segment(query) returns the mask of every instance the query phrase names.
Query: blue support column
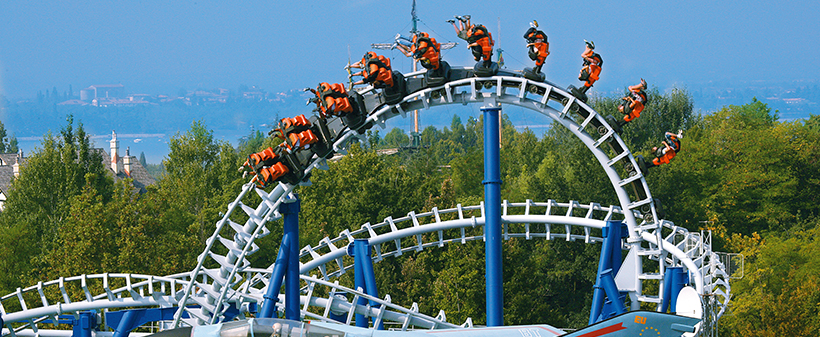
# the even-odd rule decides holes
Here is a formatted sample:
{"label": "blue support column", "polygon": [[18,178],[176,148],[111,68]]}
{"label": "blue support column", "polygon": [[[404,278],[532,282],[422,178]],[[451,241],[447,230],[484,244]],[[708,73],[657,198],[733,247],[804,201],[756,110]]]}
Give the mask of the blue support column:
{"label": "blue support column", "polygon": [[286,306],[284,318],[297,321],[301,321],[300,292],[299,247],[299,222],[300,202],[298,195],[294,194],[294,198],[285,202],[280,205],[280,212],[284,218],[284,231],[287,242],[287,268],[285,280],[285,292],[286,296],[285,301]]}
{"label": "blue support column", "polygon": [[128,337],[131,331],[137,326],[133,325],[141,318],[143,311],[135,310],[127,310],[124,314],[120,320],[114,333],[112,337]]}
{"label": "blue support column", "polygon": [[614,308],[614,312],[603,312],[600,320],[606,319],[613,316],[627,312],[621,296],[614,279],[613,270],[611,269],[606,269],[600,276],[600,281],[609,301],[610,305]]}
{"label": "blue support column", "polygon": [[173,307],[169,308],[137,309],[133,309],[118,311],[110,311],[105,313],[105,321],[107,326],[115,330],[113,336],[116,337],[128,337],[131,331],[138,327],[147,323],[168,320],[172,320],[177,309]]}
{"label": "blue support column", "polygon": [[677,312],[676,305],[677,299],[680,292],[688,283],[688,273],[681,267],[679,267],[677,273],[673,277],[672,288],[672,294],[670,300],[670,308],[671,312],[675,313]]}
{"label": "blue support column", "polygon": [[621,239],[629,237],[628,236],[627,228],[625,223],[619,221],[617,227],[614,223],[608,230],[610,232],[609,234],[614,236],[613,240],[616,240],[611,246],[612,251],[610,253],[610,268],[612,269],[612,273],[613,277],[617,275],[620,269],[622,262],[622,254]]}
{"label": "blue support column", "polygon": [[92,330],[96,328],[96,314],[89,311],[79,312],[79,319],[75,320],[73,326],[73,337],[92,337]]}
{"label": "blue support column", "polygon": [[502,182],[500,176],[500,155],[499,146],[500,130],[499,119],[501,108],[495,103],[482,107],[484,128],[484,190],[485,196],[484,200],[485,214],[485,250],[486,304],[487,326],[503,326],[503,284],[501,222],[501,207],[500,186]]}
{"label": "blue support column", "polygon": [[[599,260],[599,264],[598,271],[594,288],[592,304],[589,320],[589,324],[591,325],[597,322],[602,314],[607,293],[604,287],[605,285],[602,281],[602,276],[607,272],[612,273],[614,269],[620,268],[621,252],[620,244],[622,221],[607,221],[606,227],[602,229],[602,235],[604,239]],[[610,299],[611,302],[619,301],[620,295]],[[613,268],[614,263],[619,265]]]}
{"label": "blue support column", "polygon": [[[356,263],[355,252],[355,241],[353,246],[354,250],[354,286],[357,290],[361,289],[361,291],[366,292],[366,285],[364,281],[364,275],[360,268],[361,268],[360,264]],[[356,326],[365,328],[369,327],[368,321],[364,314],[355,313]],[[367,305],[367,300],[363,298],[359,297],[356,304],[361,305]]]}
{"label": "blue support column", "polygon": [[260,318],[274,318],[275,306],[278,301],[279,293],[283,283],[285,284],[285,318],[299,321],[301,313],[299,303],[299,243],[298,214],[300,210],[300,202],[298,196],[294,194],[295,198],[288,200],[280,205],[279,211],[283,216],[283,236],[270,280],[259,315]]}
{"label": "blue support column", "polygon": [[[379,297],[378,293],[371,256],[371,248],[367,239],[356,239],[352,245],[352,252],[350,245],[348,248],[348,254],[354,256],[354,280],[356,288],[361,288],[367,294],[374,297]],[[369,327],[369,320],[364,315],[356,314],[356,324],[360,327]],[[363,305],[367,305],[368,301],[363,298],[359,298],[357,304]],[[368,303],[373,307],[378,307],[377,302],[371,301]],[[376,328],[380,330],[385,330],[381,322]]]}
{"label": "blue support column", "polygon": [[287,234],[284,234],[277,257],[275,261],[272,273],[266,292],[263,296],[264,301],[259,316],[261,318],[274,318],[275,308],[283,281],[285,273],[287,269],[288,253],[286,242],[288,241]]}
{"label": "blue support column", "polygon": [[676,312],[676,301],[679,293],[687,283],[687,274],[682,267],[668,267],[664,273],[663,286],[663,297],[661,305],[661,312],[667,312],[669,309],[672,313]]}

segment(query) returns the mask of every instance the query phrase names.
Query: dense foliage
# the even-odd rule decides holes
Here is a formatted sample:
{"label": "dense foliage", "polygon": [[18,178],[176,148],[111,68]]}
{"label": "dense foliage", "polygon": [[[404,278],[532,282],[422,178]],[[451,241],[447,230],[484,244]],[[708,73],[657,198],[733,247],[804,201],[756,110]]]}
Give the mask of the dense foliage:
{"label": "dense foliage", "polygon": [[[652,169],[647,179],[654,195],[664,203],[668,219],[691,230],[712,229],[719,250],[744,253],[747,258],[745,276],[734,284],[732,312],[724,318],[722,334],[749,335],[772,333],[801,335],[819,329],[817,280],[820,189],[820,117],[814,116],[805,121],[783,122],[764,104],[755,100],[743,106],[729,106],[703,117],[694,112],[691,96],[681,89],[666,93],[650,92],[650,103],[640,118],[625,126],[622,136],[630,149],[649,158],[666,131],[684,131],[682,151],[670,164]],[[170,141],[171,153],[164,163],[165,173],[144,195],[135,194],[124,181],[116,183],[105,173],[81,126],[74,130],[70,119],[58,138],[48,134],[14,183],[0,218],[0,293],[61,276],[101,272],[134,272],[163,275],[190,270],[219,216],[246,180],[236,171],[248,154],[276,144],[258,131],[242,139],[238,148],[217,140],[201,121]],[[386,218],[462,204],[476,204],[483,199],[482,119],[454,117],[449,128],[426,128],[421,134],[423,148],[408,148],[409,137],[397,128],[383,135],[371,129],[346,157],[330,164],[330,171],[314,171],[311,186],[302,187],[301,243],[315,245],[319,240],[367,222],[376,223]],[[578,328],[586,325],[600,246],[538,240],[512,240],[504,242],[505,324],[546,323],[562,327]],[[542,200],[616,203],[611,184],[587,150],[566,128],[554,127],[543,135],[515,128],[506,117],[502,120],[502,197],[511,201]],[[476,324],[484,323],[483,245],[475,242],[405,255],[376,264],[380,293],[390,293],[394,302],[407,306],[416,301],[422,312],[434,315],[442,308],[453,323],[471,317]],[[275,258],[281,227],[271,225],[272,234],[259,242],[261,250],[250,258],[254,266],[268,266]],[[600,97],[591,102],[597,111],[617,115],[618,97]],[[399,148],[398,154],[381,157],[376,149]],[[349,274],[341,282],[352,285]]]}

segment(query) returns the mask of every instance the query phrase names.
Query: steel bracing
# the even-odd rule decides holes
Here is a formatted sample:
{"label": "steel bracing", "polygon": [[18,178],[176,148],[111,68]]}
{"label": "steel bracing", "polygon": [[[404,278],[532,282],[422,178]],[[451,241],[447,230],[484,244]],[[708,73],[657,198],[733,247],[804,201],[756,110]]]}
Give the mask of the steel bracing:
{"label": "steel bracing", "polygon": [[[549,83],[527,80],[518,72],[501,71],[497,76],[460,78],[436,87],[422,89],[406,96],[397,104],[374,106],[367,120],[383,127],[388,119],[406,115],[408,111],[429,109],[442,105],[478,103],[520,106],[547,116],[573,133],[588,149],[604,170],[618,199],[618,205],[608,206],[552,201],[502,202],[502,238],[561,240],[594,243],[602,242],[601,231],[607,220],[622,220],[627,226],[627,238],[620,243],[629,253],[616,279],[620,291],[628,291],[633,310],[643,303],[661,304],[663,293],[644,293],[648,283],[660,284],[666,267],[684,267],[699,294],[716,299],[716,317],[724,313],[730,297],[729,276],[724,265],[712,250],[709,235],[691,232],[665,219],[660,219],[644,176],[625,144],[600,114],[565,91]],[[6,323],[2,335],[66,335],[45,322],[59,315],[91,310],[101,311],[145,307],[177,308],[176,318],[165,326],[198,325],[220,322],[230,312],[242,317],[261,304],[272,268],[252,267],[246,258],[258,250],[256,240],[269,234],[268,223],[279,220],[278,206],[287,200],[297,186],[281,183],[269,192],[258,189],[250,183],[242,187],[235,200],[228,205],[191,272],[166,276],[119,274],[84,275],[43,282],[4,296],[0,302],[0,317]],[[396,327],[429,329],[471,327],[471,321],[456,324],[447,322],[445,312],[440,312],[434,317],[419,313],[415,302],[407,308],[392,303],[390,296],[374,298],[359,290],[342,286],[334,279],[352,267],[352,259],[346,257],[346,246],[356,239],[368,239],[374,250],[373,262],[408,252],[484,239],[485,208],[483,204],[419,213],[411,212],[400,218],[387,218],[376,224],[367,223],[300,249],[301,296],[302,316],[320,320],[345,317],[348,324],[357,313],[374,319],[374,323],[393,323]],[[345,130],[333,145],[335,152],[344,154],[350,140],[359,136],[355,130]],[[306,171],[328,168],[325,158],[315,158]],[[382,305],[355,305],[360,297]],[[359,91],[366,97],[376,94],[371,87]],[[409,78],[423,76],[423,71],[404,75]],[[276,310],[284,310],[284,301],[279,300]]]}

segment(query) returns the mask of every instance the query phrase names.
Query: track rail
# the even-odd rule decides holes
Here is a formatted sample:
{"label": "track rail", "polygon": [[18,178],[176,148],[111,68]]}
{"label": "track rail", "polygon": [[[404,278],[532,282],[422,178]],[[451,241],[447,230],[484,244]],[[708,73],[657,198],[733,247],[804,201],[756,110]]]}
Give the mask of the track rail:
{"label": "track rail", "polygon": [[[480,78],[468,77],[453,80],[438,87],[426,88],[407,95],[398,104],[368,107],[368,120],[384,128],[387,120],[417,109],[428,109],[442,105],[475,103],[515,105],[541,113],[567,128],[586,146],[604,170],[618,199],[619,206],[602,207],[597,204],[582,205],[576,202],[562,204],[551,200],[545,203],[504,203],[504,239],[517,237],[576,240],[592,243],[602,240],[596,234],[605,219],[616,217],[626,223],[629,236],[623,247],[640,258],[634,260],[634,275],[626,275],[632,306],[636,309],[641,302],[661,303],[662,297],[645,294],[642,290],[645,282],[659,282],[666,267],[685,266],[700,295],[721,295],[719,315],[723,313],[729,299],[729,286],[725,268],[711,250],[711,243],[699,233],[691,233],[665,220],[659,220],[649,188],[631,152],[601,115],[565,91],[548,82],[531,81],[513,72],[502,72],[497,76]],[[193,271],[169,278],[176,280],[174,293],[159,297],[172,302],[153,305],[178,307],[173,326],[218,323],[231,305],[243,311],[248,303],[259,302],[258,286],[267,284],[264,273],[252,272],[247,257],[258,249],[254,241],[269,234],[266,224],[279,219],[278,206],[289,199],[296,186],[281,183],[268,193],[246,184],[218,222]],[[344,265],[342,247],[355,238],[369,238],[376,248],[375,260],[429,247],[484,238],[483,234],[470,231],[483,226],[483,205],[420,213],[396,219],[388,218],[376,225],[365,224],[358,230],[341,232],[335,239],[325,238],[318,246],[302,248],[302,274],[318,269],[324,281],[340,275],[350,266]],[[23,293],[34,291],[30,287],[2,298],[18,297],[22,317],[44,317],[54,314],[50,310],[41,315],[27,308]],[[334,151],[345,155],[348,142],[359,135],[353,130],[344,130],[333,146]],[[325,159],[315,157],[304,173],[327,168]],[[438,232],[438,240],[424,242],[424,234]],[[372,87],[359,91],[367,98],[375,97]],[[128,290],[126,298],[150,298]],[[63,312],[64,304],[49,305],[44,302],[44,306]],[[544,232],[530,230],[532,224],[544,224]],[[458,229],[462,234],[445,238],[450,229]],[[31,318],[26,325],[36,330],[36,322]],[[423,76],[423,72],[407,74],[408,78]],[[1,305],[4,320],[11,322],[5,310]],[[535,212],[539,207],[547,210],[539,216]],[[644,259],[657,263],[644,266]],[[92,296],[88,303],[100,301]],[[632,165],[631,172],[621,167]],[[524,226],[509,226],[520,223]]]}
{"label": "track rail", "polygon": [[[303,285],[301,300],[303,315],[312,319],[329,320],[329,313],[344,314],[349,323],[355,313],[363,314],[375,320],[400,324],[405,329],[409,327],[428,329],[441,328],[468,327],[472,325],[470,320],[460,325],[448,323],[442,311],[435,318],[419,313],[415,302],[407,309],[392,303],[389,295],[383,299],[373,298],[358,290],[351,289],[329,281],[353,266],[343,262],[344,246],[356,238],[367,238],[374,244],[376,261],[408,252],[440,247],[453,243],[465,243],[483,238],[483,205],[459,206],[451,209],[437,210],[417,214],[413,212],[402,218],[388,218],[376,225],[365,224],[355,231],[343,231],[335,239],[324,238],[317,247],[307,246],[301,250],[301,276]],[[160,277],[146,275],[114,274],[84,275],[41,283],[2,297],[0,308],[6,322],[16,322],[14,332],[45,330],[40,325],[57,315],[86,310],[144,307],[172,307],[178,304],[190,282],[188,273]],[[555,201],[535,202],[529,200],[522,203],[503,202],[504,238],[561,240],[591,243],[601,242],[600,231],[607,220],[620,220],[624,215],[618,206],[603,207],[598,204],[583,204],[573,201],[561,203]],[[708,293],[719,297],[724,307],[729,298],[728,276],[723,273],[706,273],[712,269],[723,271],[723,266],[699,233],[691,233],[667,221],[662,221],[662,245],[667,246],[666,253],[656,256],[667,266],[685,266],[688,262],[712,278],[704,280]],[[247,313],[249,303],[261,303],[273,268],[261,269],[247,268],[242,272],[246,281],[232,295],[232,305]],[[187,305],[203,303],[209,293],[203,289],[188,297]],[[360,296],[377,303],[379,307],[354,305]],[[206,276],[214,271],[202,275],[198,283],[207,284]],[[643,274],[647,280],[660,280],[651,278],[652,274]],[[645,300],[653,303],[661,298],[656,297]],[[306,275],[318,271],[321,277]],[[196,324],[196,320],[185,320],[186,324]],[[283,310],[283,300],[277,304]],[[47,330],[39,335],[51,335]],[[23,309],[15,312],[11,308]]]}

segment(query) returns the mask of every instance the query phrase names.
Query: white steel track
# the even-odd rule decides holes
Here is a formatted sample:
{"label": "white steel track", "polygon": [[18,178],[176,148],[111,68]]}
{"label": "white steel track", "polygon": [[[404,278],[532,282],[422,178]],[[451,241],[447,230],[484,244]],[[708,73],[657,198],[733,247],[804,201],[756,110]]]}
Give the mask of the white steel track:
{"label": "white steel track", "polygon": [[[665,220],[659,220],[647,183],[639,169],[632,175],[618,168],[627,164],[637,168],[637,162],[622,140],[601,115],[563,90],[548,83],[532,81],[510,72],[500,76],[458,79],[440,86],[414,92],[395,105],[382,105],[369,115],[368,120],[383,127],[388,119],[405,115],[409,110],[434,108],[441,105],[479,103],[490,105],[515,105],[541,113],[571,131],[588,149],[605,171],[620,205],[605,207],[595,204],[545,202],[503,203],[504,238],[545,238],[592,243],[601,241],[600,229],[607,219],[623,220],[629,230],[622,247],[634,255],[632,274],[619,277],[629,292],[633,309],[644,303],[660,303],[662,294],[645,294],[642,290],[646,282],[660,282],[665,267],[684,266],[700,295],[719,297],[719,315],[723,313],[729,300],[730,290],[725,267],[711,250],[711,241],[700,233],[692,233]],[[17,291],[2,298],[0,313],[6,322],[13,322],[14,331],[38,331],[38,323],[54,315],[82,310],[148,306],[178,308],[173,325],[197,325],[219,322],[231,304],[245,313],[249,303],[261,303],[261,294],[268,282],[269,272],[252,269],[246,257],[258,250],[255,240],[270,233],[265,225],[270,221],[279,219],[278,206],[290,199],[295,186],[281,183],[270,192],[257,189],[250,183],[245,185],[218,222],[194,270],[189,273],[164,277],[144,276],[143,281],[133,282],[143,276],[110,274],[62,278]],[[360,229],[343,231],[335,239],[325,238],[316,247],[306,246],[301,251],[303,282],[303,314],[310,317],[328,317],[328,312],[362,312],[382,320],[401,319],[402,327],[451,328],[443,312],[433,318],[392,304],[389,299],[375,299],[385,310],[356,307],[355,301],[331,295],[322,298],[310,296],[316,287],[328,288],[325,294],[344,293],[356,297],[368,295],[328,282],[351,266],[344,264],[344,248],[355,238],[368,238],[375,249],[374,261],[406,252],[452,243],[483,239],[483,204],[409,215],[396,219],[388,218],[376,225],[364,224]],[[72,300],[60,284],[91,279],[106,280],[101,292],[95,295],[85,286],[83,299]],[[344,155],[349,141],[358,135],[355,130],[345,130],[333,145],[335,151]],[[314,158],[306,173],[316,168],[327,169],[326,159]],[[63,299],[51,300],[43,289],[56,286]],[[112,278],[127,283],[127,287],[113,288],[108,283]],[[324,315],[318,315],[309,308],[325,306]],[[373,95],[372,87],[361,91],[362,95]],[[305,276],[317,270],[321,278]],[[422,76],[422,71],[405,76]],[[252,189],[260,201],[253,201]],[[645,265],[644,260],[656,262]],[[38,300],[26,300],[27,296]]]}

